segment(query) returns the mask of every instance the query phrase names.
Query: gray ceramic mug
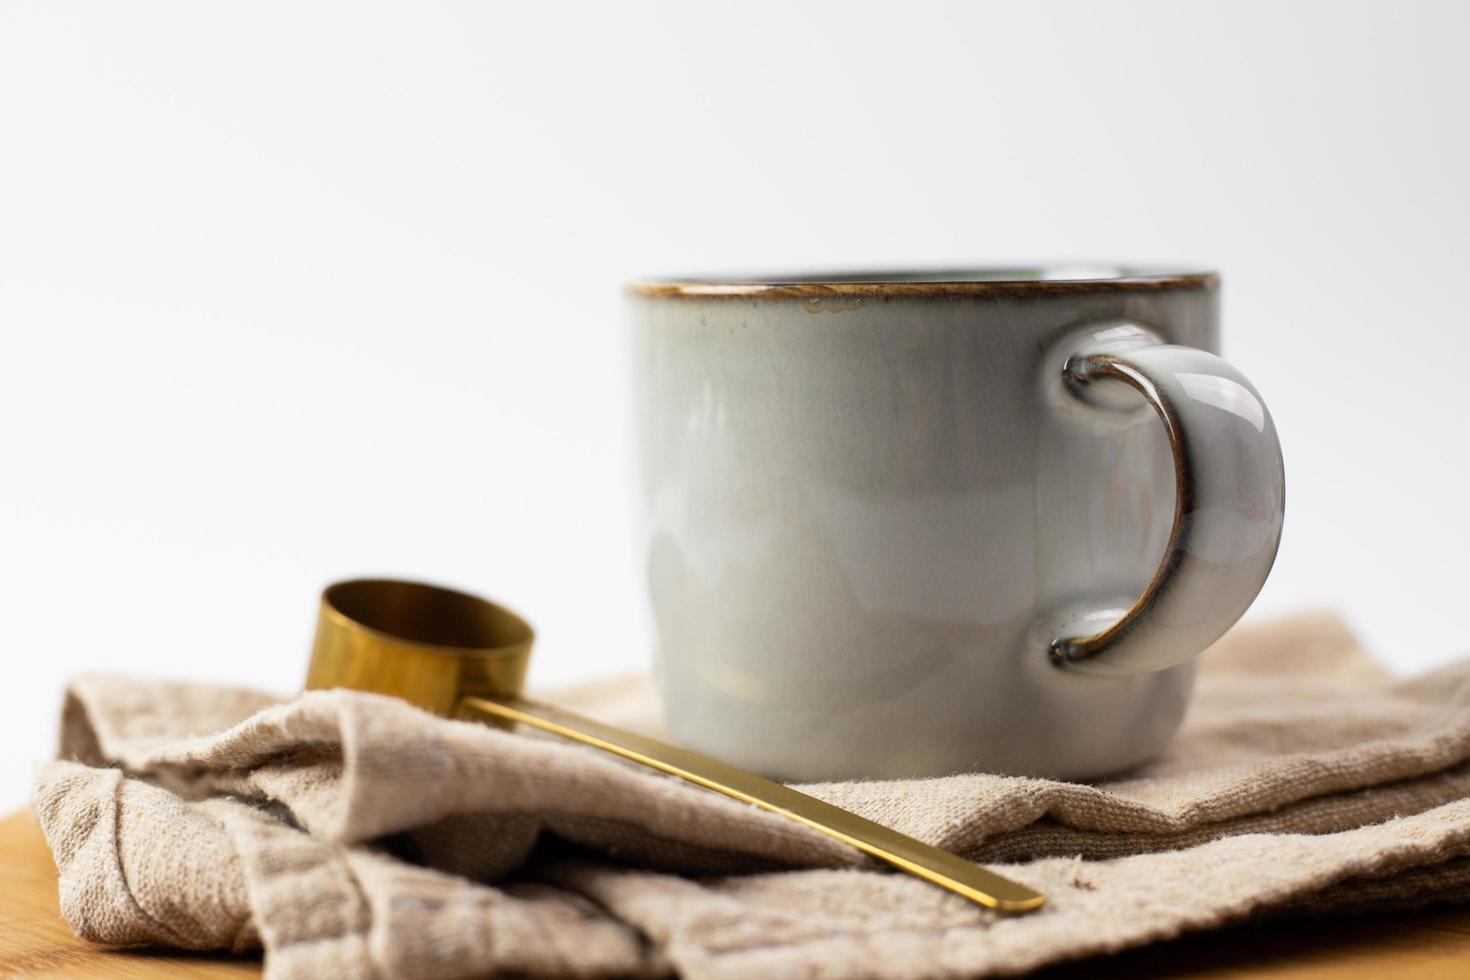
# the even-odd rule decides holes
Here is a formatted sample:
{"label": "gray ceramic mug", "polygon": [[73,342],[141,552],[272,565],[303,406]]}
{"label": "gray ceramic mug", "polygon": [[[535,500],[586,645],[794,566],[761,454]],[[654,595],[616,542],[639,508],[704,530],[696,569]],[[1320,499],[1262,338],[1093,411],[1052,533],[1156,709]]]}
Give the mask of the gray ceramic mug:
{"label": "gray ceramic mug", "polygon": [[1194,657],[1236,621],[1255,598],[1273,563],[1282,525],[1285,480],[1275,428],[1261,397],[1218,351],[1218,278],[1213,274],[1061,269],[643,283],[629,288],[636,331],[641,469],[647,532],[646,565],[657,633],[655,669],[670,729],[683,743],[737,765],[788,780],[903,777],[990,770],[1078,778],[1126,770],[1160,751],[1181,720],[1194,679]]}

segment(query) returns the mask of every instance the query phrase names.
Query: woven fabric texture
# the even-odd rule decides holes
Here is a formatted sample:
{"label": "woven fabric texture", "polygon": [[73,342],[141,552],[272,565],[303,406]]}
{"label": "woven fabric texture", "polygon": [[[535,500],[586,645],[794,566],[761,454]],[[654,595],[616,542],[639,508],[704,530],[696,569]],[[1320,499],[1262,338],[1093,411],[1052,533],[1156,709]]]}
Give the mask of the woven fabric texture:
{"label": "woven fabric texture", "polygon": [[[1198,692],[1182,730],[1163,757],[1132,773],[1092,785],[978,773],[923,780],[812,784],[803,790],[923,840],[990,864],[1048,896],[1042,912],[1007,919],[913,878],[877,867],[849,848],[794,823],[578,745],[434,717],[389,698],[347,691],[310,692],[289,701],[241,688],[100,676],[76,678],[65,697],[59,758],[37,769],[35,805],[59,868],[62,912],[79,935],[101,942],[235,950],[264,947],[268,976],[452,977],[507,973],[547,976],[685,976],[962,977],[1019,973],[1048,963],[1118,950],[1258,915],[1407,907],[1470,897],[1470,661],[1404,681],[1386,675],[1332,616],[1305,615],[1238,628],[1204,655]],[[657,707],[646,678],[629,678],[551,695],[557,703],[630,727],[656,731]]]}

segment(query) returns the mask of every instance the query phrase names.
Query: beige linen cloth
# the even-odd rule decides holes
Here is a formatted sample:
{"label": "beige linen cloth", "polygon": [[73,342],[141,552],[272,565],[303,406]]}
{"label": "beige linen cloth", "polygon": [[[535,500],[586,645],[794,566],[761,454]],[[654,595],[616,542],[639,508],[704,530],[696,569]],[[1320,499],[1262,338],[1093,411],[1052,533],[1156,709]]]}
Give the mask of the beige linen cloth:
{"label": "beige linen cloth", "polygon": [[[1049,904],[1036,914],[1006,919],[913,878],[877,868],[844,846],[776,817],[578,745],[432,717],[391,699],[352,692],[313,692],[287,702],[242,688],[92,676],[74,681],[64,709],[61,758],[38,769],[35,805],[60,870],[61,909],[78,934],[97,941],[240,950],[264,946],[269,976],[457,977],[502,972],[549,976],[959,977],[1017,973],[1052,962],[1116,950],[1269,912],[1317,912],[1470,900],[1470,661],[1399,683],[1371,663],[1338,620],[1315,614],[1238,629],[1205,655],[1197,699],[1167,755],[1133,773],[1092,785],[976,774],[926,780],[812,785],[806,791],[914,836],[989,864],[1045,893]],[[562,694],[558,701],[618,723],[649,725],[656,709],[644,679]]]}

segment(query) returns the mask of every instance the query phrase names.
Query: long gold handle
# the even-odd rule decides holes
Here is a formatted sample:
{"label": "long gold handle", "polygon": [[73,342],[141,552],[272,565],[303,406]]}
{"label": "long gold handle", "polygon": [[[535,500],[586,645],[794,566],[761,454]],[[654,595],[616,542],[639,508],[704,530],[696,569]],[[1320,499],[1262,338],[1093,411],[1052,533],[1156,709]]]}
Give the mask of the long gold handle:
{"label": "long gold handle", "polygon": [[788,818],[852,846],[861,851],[996,911],[1007,913],[1029,912],[1042,906],[1044,897],[1031,889],[948,852],[919,841],[790,788],[679,747],[610,726],[546,705],[512,697],[494,698],[467,696],[460,698],[459,713],[524,724],[604,750]]}

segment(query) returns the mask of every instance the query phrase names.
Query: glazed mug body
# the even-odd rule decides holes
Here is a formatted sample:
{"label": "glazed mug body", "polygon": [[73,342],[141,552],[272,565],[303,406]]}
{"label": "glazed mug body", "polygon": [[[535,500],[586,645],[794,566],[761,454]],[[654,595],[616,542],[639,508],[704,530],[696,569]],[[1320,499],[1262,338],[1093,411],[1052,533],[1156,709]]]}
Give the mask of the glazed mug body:
{"label": "glazed mug body", "polygon": [[[741,767],[790,781],[912,777],[982,770],[1082,779],[1127,770],[1159,752],[1182,719],[1194,678],[1193,654],[1237,618],[1260,585],[1244,582],[1226,599],[1212,576],[1265,576],[1280,533],[1279,447],[1275,486],[1209,504],[1219,530],[1181,534],[1181,491],[1199,508],[1186,476],[1219,481],[1252,464],[1232,457],[1204,460],[1209,473],[1180,475],[1182,426],[1120,383],[1090,401],[1065,383],[1078,350],[1138,334],[1169,356],[1218,359],[1218,279],[1212,275],[1117,271],[1081,276],[1040,271],[643,284],[631,288],[646,570],[656,632],[655,673],[670,730],[682,743]],[[1140,660],[1118,670],[1072,670],[1054,656],[1057,636],[1128,620],[1154,644]],[[1225,406],[1217,423],[1207,400],[1251,399],[1248,382],[1225,380],[1189,416],[1192,427],[1262,425],[1260,439],[1276,439],[1264,406]],[[1139,606],[1169,576],[1171,545],[1187,568],[1173,604]],[[1269,446],[1261,474],[1237,477],[1270,483]]]}

